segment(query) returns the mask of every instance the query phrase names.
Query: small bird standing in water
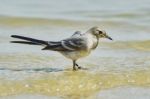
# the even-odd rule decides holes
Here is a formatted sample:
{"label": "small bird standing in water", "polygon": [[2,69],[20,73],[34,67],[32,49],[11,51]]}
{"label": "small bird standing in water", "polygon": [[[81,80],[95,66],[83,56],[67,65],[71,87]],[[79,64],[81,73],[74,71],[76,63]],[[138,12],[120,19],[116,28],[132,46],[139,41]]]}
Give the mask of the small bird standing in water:
{"label": "small bird standing in water", "polygon": [[16,35],[11,35],[11,37],[21,39],[26,41],[10,41],[13,43],[32,44],[30,45],[42,45],[46,46],[41,50],[46,50],[57,51],[59,52],[66,57],[72,60],[73,62],[73,70],[77,70],[82,68],[75,62],[78,60],[78,59],[89,55],[91,51],[98,47],[99,39],[102,38],[106,38],[110,40],[112,40],[112,38],[106,34],[106,32],[102,30],[97,27],[91,27],[87,32],[83,33],[79,32],[81,31],[76,31],[71,37],[60,41],[48,41],[40,40],[32,38]]}

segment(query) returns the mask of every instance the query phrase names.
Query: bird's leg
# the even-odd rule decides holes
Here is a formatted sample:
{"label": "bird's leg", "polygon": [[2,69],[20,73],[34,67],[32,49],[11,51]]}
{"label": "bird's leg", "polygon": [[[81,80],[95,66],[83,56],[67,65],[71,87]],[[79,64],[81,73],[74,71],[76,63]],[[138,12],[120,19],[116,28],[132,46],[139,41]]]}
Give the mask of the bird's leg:
{"label": "bird's leg", "polygon": [[78,68],[79,69],[83,68],[76,63],[76,65]]}
{"label": "bird's leg", "polygon": [[[73,70],[82,69],[81,66],[79,66],[76,62],[76,60],[73,60]],[[76,69],[76,67],[77,67],[77,68]]]}
{"label": "bird's leg", "polygon": [[77,61],[73,60],[73,70],[77,70],[76,67],[76,62]]}

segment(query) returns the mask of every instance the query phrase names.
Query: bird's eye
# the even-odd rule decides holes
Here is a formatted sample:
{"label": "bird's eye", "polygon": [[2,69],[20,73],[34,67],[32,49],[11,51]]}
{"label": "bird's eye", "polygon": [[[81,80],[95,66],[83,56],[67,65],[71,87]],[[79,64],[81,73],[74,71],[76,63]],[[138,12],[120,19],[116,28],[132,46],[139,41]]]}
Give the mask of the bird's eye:
{"label": "bird's eye", "polygon": [[101,31],[99,31],[99,34],[103,34],[103,32]]}

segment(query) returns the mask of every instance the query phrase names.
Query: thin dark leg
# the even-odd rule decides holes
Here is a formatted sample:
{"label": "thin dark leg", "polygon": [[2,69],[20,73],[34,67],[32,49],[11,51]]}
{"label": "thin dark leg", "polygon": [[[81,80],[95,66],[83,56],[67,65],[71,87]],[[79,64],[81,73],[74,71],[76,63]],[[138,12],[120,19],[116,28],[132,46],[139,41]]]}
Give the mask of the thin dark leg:
{"label": "thin dark leg", "polygon": [[[77,64],[75,59],[74,61],[73,59],[73,70],[82,69],[82,67]],[[76,69],[76,67],[77,67],[77,68]]]}
{"label": "thin dark leg", "polygon": [[76,62],[77,61],[73,60],[73,70],[76,70]]}
{"label": "thin dark leg", "polygon": [[78,68],[79,69],[83,68],[76,63],[76,65]]}

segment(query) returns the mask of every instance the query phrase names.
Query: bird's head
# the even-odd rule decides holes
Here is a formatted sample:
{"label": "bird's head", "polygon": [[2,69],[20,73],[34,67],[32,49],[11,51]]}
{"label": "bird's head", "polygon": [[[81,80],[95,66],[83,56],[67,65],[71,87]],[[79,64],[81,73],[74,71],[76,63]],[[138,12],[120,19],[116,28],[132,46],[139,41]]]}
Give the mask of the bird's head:
{"label": "bird's head", "polygon": [[87,31],[89,32],[87,33],[92,33],[94,35],[99,38],[106,38],[110,40],[113,40],[110,36],[109,37],[105,31],[100,29],[97,27],[93,27]]}

